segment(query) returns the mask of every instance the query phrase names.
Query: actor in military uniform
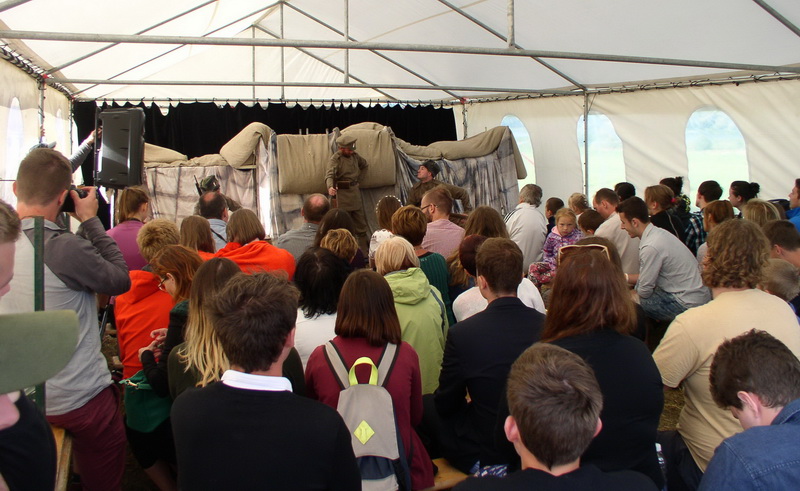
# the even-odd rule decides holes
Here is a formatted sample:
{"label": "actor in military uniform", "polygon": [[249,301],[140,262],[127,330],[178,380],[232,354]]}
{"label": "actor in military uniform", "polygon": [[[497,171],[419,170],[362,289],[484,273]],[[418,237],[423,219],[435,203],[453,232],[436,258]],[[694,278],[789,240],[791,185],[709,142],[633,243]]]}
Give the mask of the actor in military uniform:
{"label": "actor in military uniform", "polygon": [[439,168],[436,162],[432,160],[427,160],[420,165],[417,175],[419,181],[413,186],[408,195],[408,204],[420,207],[423,195],[437,186],[444,186],[450,193],[454,200],[460,200],[465,213],[469,213],[472,209],[469,197],[465,189],[457,186],[440,181],[435,178],[439,172]]}
{"label": "actor in military uniform", "polygon": [[341,135],[336,141],[339,150],[331,156],[329,161],[325,179],[329,194],[334,201],[334,206],[346,210],[352,218],[355,225],[356,237],[360,245],[366,241],[367,227],[359,185],[360,180],[368,165],[365,159],[355,152],[355,138],[348,135]]}

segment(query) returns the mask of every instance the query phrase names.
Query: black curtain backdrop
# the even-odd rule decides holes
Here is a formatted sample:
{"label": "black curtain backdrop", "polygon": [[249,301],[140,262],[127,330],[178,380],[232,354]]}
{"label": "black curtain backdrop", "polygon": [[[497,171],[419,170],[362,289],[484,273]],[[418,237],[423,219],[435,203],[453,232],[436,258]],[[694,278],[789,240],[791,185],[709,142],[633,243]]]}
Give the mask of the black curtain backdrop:
{"label": "black curtain backdrop", "polygon": [[[79,102],[74,105],[74,117],[81,142],[94,129],[97,112],[105,108],[140,107],[145,111],[145,142],[172,149],[187,155],[191,158],[209,154],[219,153],[220,148],[247,125],[253,122],[262,122],[279,134],[324,133],[336,127],[342,129],[353,124],[364,122],[375,122],[392,128],[396,136],[412,144],[425,145],[438,141],[457,140],[454,111],[450,108],[436,108],[430,105],[413,107],[352,106],[302,107],[298,105],[289,108],[284,104],[270,104],[264,109],[260,105],[250,106],[241,103],[220,107],[212,103],[183,103],[170,107],[166,116],[156,104],[97,105],[93,102]],[[88,158],[83,167],[84,182],[90,185],[93,181],[93,163]]]}

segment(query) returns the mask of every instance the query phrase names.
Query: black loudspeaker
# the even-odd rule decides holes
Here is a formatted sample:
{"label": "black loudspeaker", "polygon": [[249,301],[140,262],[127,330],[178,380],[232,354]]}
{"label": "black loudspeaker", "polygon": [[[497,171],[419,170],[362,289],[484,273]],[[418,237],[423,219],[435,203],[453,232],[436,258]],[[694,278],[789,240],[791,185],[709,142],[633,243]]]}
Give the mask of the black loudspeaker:
{"label": "black loudspeaker", "polygon": [[98,115],[102,125],[102,142],[95,180],[95,185],[118,189],[141,184],[144,152],[144,128],[145,114],[141,108],[105,110]]}

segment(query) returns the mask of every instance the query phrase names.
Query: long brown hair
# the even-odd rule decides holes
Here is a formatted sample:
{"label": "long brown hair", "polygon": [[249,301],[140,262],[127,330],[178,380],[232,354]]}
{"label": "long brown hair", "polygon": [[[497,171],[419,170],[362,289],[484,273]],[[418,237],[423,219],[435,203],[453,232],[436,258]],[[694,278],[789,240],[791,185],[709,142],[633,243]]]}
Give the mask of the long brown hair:
{"label": "long brown hair", "polygon": [[572,254],[559,265],[558,274],[553,284],[550,307],[546,317],[542,340],[550,341],[604,329],[614,330],[622,334],[630,334],[635,329],[636,321],[635,307],[624,279],[621,269],[610,261],[604,252],[588,248]]}
{"label": "long brown hair", "polygon": [[207,219],[196,215],[185,217],[181,224],[180,231],[180,244],[192,249],[213,254],[215,251],[215,244],[212,235],[210,224]]}
{"label": "long brown hair", "polygon": [[118,194],[116,205],[116,223],[121,223],[133,219],[138,212],[142,205],[150,201],[147,191],[143,187],[137,186],[124,189]]}
{"label": "long brown hair", "polygon": [[151,265],[155,274],[164,279],[169,273],[174,279],[176,287],[173,297],[176,303],[188,299],[193,278],[195,273],[203,262],[197,252],[181,245],[169,245],[161,249],[151,260]]}
{"label": "long brown hair", "polygon": [[362,269],[352,273],[344,283],[339,299],[335,327],[335,334],[347,338],[364,337],[371,346],[383,346],[388,343],[400,344],[401,340],[401,331],[391,289],[387,281],[379,274],[370,270]]}

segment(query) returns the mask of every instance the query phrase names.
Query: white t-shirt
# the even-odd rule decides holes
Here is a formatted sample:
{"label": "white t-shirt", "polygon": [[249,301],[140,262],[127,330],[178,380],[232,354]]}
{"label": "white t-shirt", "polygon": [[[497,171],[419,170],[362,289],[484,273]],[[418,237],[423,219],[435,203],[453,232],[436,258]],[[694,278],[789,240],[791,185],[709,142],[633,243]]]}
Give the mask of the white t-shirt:
{"label": "white t-shirt", "polygon": [[313,318],[308,318],[304,316],[303,309],[299,308],[296,322],[295,343],[295,347],[300,356],[304,370],[312,352],[319,346],[324,344],[335,337],[334,331],[336,318],[336,314],[323,314]]}
{"label": "white t-shirt", "polygon": [[[488,302],[481,294],[477,286],[467,290],[457,297],[453,303],[453,312],[457,322],[464,320],[486,309]],[[539,291],[533,283],[526,278],[523,278],[517,290],[517,297],[527,306],[545,314],[545,308],[543,300]]]}

